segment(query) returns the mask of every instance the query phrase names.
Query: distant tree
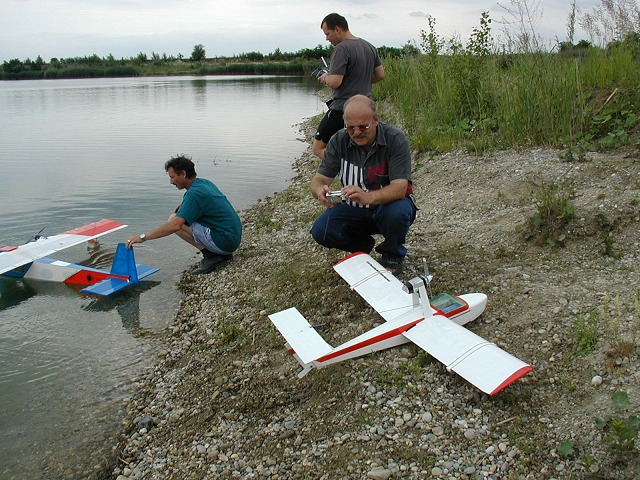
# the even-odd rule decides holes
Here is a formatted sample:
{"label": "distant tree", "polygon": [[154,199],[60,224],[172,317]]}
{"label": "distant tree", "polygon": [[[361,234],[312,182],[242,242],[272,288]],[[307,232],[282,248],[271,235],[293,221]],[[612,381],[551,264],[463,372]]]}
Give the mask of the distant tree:
{"label": "distant tree", "polygon": [[202,44],[198,44],[194,46],[190,59],[191,58],[192,61],[202,61],[206,59],[206,55],[204,46]]}
{"label": "distant tree", "polygon": [[21,72],[24,68],[23,64],[20,60],[16,58],[17,59],[13,59],[8,62],[7,61],[3,62],[3,70],[8,73],[16,73]]}
{"label": "distant tree", "polygon": [[421,54],[420,49],[416,46],[415,42],[408,41],[402,48],[403,54],[407,56],[417,56]]}
{"label": "distant tree", "polygon": [[586,49],[591,48],[594,46],[593,45],[590,41],[583,39],[582,38],[575,46],[576,48],[581,49]]}
{"label": "distant tree", "polygon": [[413,44],[407,42],[402,48],[385,46],[384,45],[377,47],[378,52],[381,57],[392,58],[400,58],[408,56],[416,56],[420,54],[420,50]]}
{"label": "distant tree", "polygon": [[253,51],[255,52],[250,52],[241,54],[240,53],[239,58],[246,60],[253,61],[260,61],[264,60],[264,56],[262,53]]}
{"label": "distant tree", "polygon": [[137,55],[136,60],[139,64],[146,63],[148,60],[146,53],[141,52]]}
{"label": "distant tree", "polygon": [[299,50],[296,54],[296,56],[307,60],[320,60],[321,57],[329,58],[331,54],[333,46],[324,46],[319,44],[313,49],[305,49]]}
{"label": "distant tree", "polygon": [[270,58],[275,61],[283,60],[284,56],[280,49],[281,48],[276,48],[274,52],[271,55],[270,53]]}
{"label": "distant tree", "polygon": [[575,44],[575,45],[568,41],[558,42],[558,48],[561,53],[570,54],[575,55],[575,54],[579,55],[585,52],[589,49],[594,47],[590,41],[584,39]]}

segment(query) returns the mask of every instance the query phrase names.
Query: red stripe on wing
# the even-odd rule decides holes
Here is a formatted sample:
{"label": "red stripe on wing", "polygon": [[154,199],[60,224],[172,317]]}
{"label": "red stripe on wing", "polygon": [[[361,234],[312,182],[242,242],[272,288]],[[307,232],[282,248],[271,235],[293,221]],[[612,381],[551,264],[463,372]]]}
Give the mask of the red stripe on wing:
{"label": "red stripe on wing", "polygon": [[96,236],[120,227],[125,225],[117,221],[106,219],[104,219],[99,221],[64,232],[66,234],[70,234],[88,236]]}
{"label": "red stripe on wing", "polygon": [[516,371],[506,379],[497,387],[489,394],[492,396],[499,392],[506,387],[526,374],[534,368],[533,366],[525,366]]}

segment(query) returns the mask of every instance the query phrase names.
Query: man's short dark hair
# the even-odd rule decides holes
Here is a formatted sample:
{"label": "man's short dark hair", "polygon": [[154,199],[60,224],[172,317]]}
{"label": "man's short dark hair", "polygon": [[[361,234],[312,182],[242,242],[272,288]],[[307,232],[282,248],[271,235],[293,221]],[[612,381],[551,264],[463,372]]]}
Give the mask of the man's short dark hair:
{"label": "man's short dark hair", "polygon": [[349,29],[347,20],[342,16],[337,13],[331,13],[325,17],[321,23],[321,29],[323,24],[326,24],[327,29],[332,30],[339,26],[343,31],[348,31]]}
{"label": "man's short dark hair", "polygon": [[172,168],[177,174],[181,174],[183,171],[186,172],[186,177],[192,179],[196,177],[195,166],[190,157],[183,155],[179,155],[174,157],[173,157],[165,163],[165,171],[168,171],[169,168]]}

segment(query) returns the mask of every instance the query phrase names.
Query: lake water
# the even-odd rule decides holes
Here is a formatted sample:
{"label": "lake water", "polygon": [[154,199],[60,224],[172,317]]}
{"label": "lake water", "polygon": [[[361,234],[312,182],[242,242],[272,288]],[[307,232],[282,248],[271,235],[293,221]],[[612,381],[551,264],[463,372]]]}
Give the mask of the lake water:
{"label": "lake water", "polygon": [[[296,125],[323,111],[323,104],[315,94],[315,80],[296,77],[164,77],[146,78],[0,82],[0,193],[0,246],[23,244],[45,227],[44,234],[52,235],[106,217],[131,225],[127,229],[102,237],[98,249],[79,246],[58,253],[56,258],[108,269],[117,243],[161,224],[179,203],[183,194],[170,184],[163,167],[165,160],[178,153],[192,156],[198,175],[216,183],[238,211],[248,208],[260,199],[284,188],[293,174],[291,164],[307,147]],[[137,370],[151,362],[149,332],[158,332],[172,321],[181,300],[175,285],[184,270],[198,260],[193,248],[173,236],[136,245],[136,261],[161,268],[159,272],[135,288],[102,300],[83,295],[65,285],[0,280],[0,478],[82,478],[88,475],[111,444],[122,419],[121,409]]]}

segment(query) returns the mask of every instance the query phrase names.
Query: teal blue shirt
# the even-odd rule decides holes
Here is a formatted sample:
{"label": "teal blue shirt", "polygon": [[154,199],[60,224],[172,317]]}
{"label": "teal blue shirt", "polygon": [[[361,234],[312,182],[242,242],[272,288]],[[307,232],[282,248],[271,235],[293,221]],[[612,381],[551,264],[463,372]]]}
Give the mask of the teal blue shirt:
{"label": "teal blue shirt", "polygon": [[191,184],[184,195],[182,203],[176,215],[184,220],[188,226],[196,222],[210,229],[212,239],[216,246],[227,252],[233,252],[239,247],[242,235],[242,227],[240,219],[233,207],[224,194],[211,181],[197,177]]}

